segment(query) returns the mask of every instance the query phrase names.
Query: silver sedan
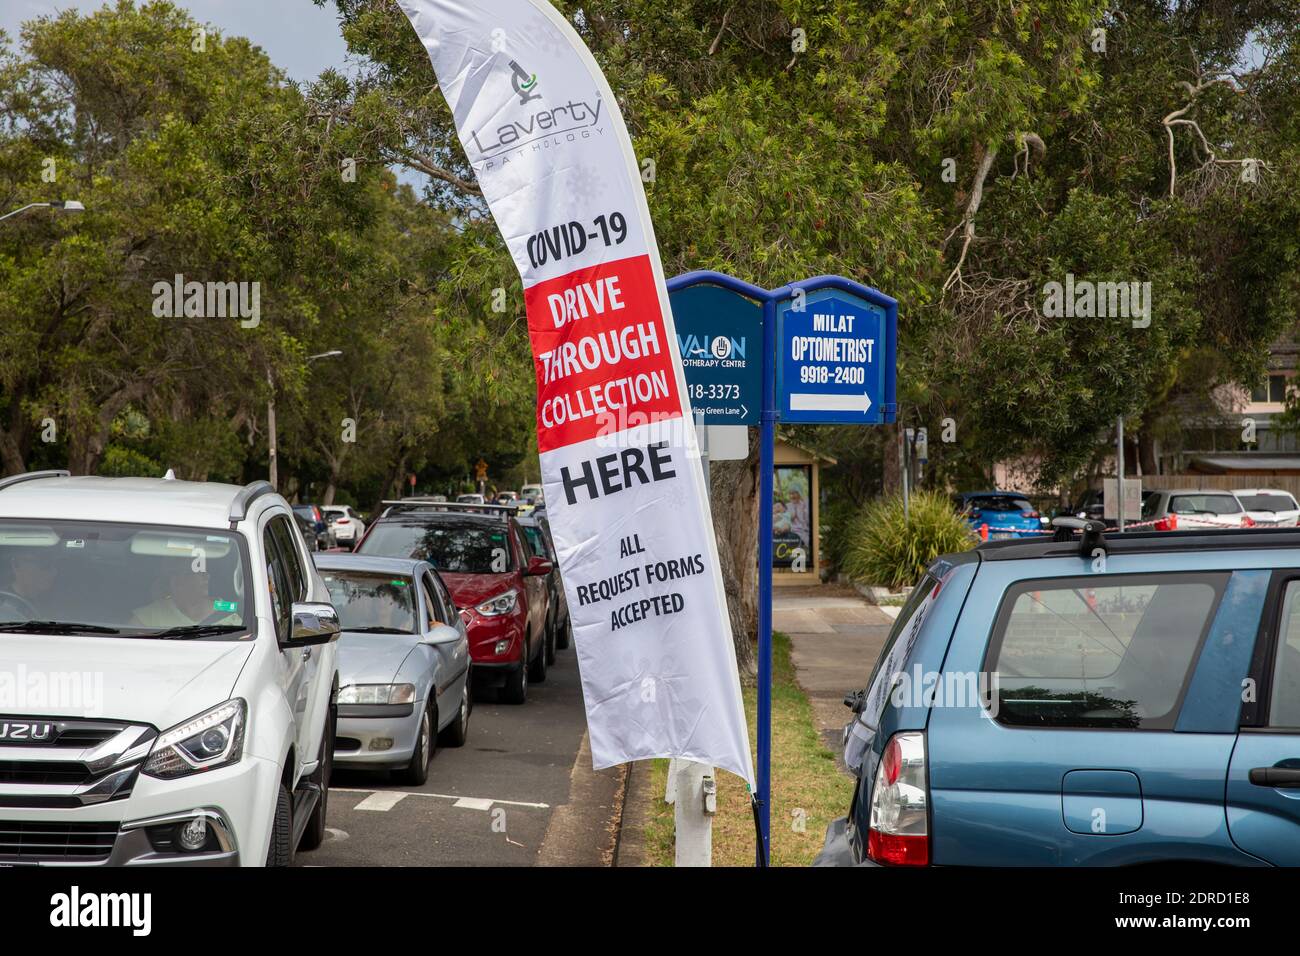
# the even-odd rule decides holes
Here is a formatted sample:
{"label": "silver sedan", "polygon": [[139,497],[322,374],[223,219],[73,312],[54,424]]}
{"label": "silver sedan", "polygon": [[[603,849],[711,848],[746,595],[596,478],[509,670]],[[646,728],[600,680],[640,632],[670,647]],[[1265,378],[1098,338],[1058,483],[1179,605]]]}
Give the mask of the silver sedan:
{"label": "silver sedan", "polygon": [[319,552],[313,556],[340,617],[338,722],[334,760],[341,767],[397,771],[404,784],[423,785],[437,743],[458,747],[466,741],[472,705],[468,643],[465,626],[437,572],[425,561]]}

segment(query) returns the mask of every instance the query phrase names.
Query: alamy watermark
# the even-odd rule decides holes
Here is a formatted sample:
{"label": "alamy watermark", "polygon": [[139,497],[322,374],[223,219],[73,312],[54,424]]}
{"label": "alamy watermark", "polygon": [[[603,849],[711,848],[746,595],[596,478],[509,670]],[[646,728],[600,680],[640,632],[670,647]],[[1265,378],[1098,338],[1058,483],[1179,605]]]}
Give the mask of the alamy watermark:
{"label": "alamy watermark", "polygon": [[1043,316],[1050,318],[1131,318],[1133,328],[1145,328],[1150,325],[1152,300],[1151,282],[1122,282],[1079,280],[1071,273],[1067,273],[1064,283],[1052,281],[1043,286]]}
{"label": "alamy watermark", "polygon": [[51,671],[29,668],[21,663],[11,668],[0,669],[0,712],[19,713],[57,713],[82,716],[99,716],[103,710],[103,673],[96,671]]}
{"label": "alamy watermark", "polygon": [[178,273],[170,283],[164,279],[154,283],[152,290],[154,296],[152,312],[155,317],[231,318],[239,318],[242,328],[256,328],[260,323],[260,282],[186,281],[183,275]]}

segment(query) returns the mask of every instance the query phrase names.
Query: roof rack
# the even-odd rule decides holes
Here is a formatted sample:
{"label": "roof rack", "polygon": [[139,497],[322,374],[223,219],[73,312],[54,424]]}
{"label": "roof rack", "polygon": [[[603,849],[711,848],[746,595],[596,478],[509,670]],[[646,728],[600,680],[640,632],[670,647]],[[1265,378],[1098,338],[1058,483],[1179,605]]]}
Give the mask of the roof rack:
{"label": "roof rack", "polygon": [[1096,557],[1095,551],[1099,548],[1104,555],[1107,550],[1107,542],[1104,536],[1105,524],[1101,521],[1065,516],[1059,516],[1051,520],[1051,526],[1054,530],[1053,542],[1069,542],[1073,540],[1075,530],[1081,533],[1079,541],[1079,553],[1082,558]]}
{"label": "roof rack", "polygon": [[483,504],[439,501],[424,498],[410,497],[404,499],[380,501],[386,508],[382,516],[394,512],[424,510],[475,513],[502,513],[505,517],[518,513],[518,505]]}
{"label": "roof rack", "polygon": [[[1166,553],[1212,550],[1300,549],[1300,528],[1231,528],[1201,530],[1112,532],[1105,540],[1104,546],[1110,556],[1121,554]],[[1008,539],[981,544],[976,549],[982,560],[998,561],[1038,558],[1077,557],[1081,554],[1079,541]]]}
{"label": "roof rack", "polygon": [[250,483],[242,488],[235,496],[231,503],[228,518],[232,526],[246,518],[250,504],[258,497],[268,494],[274,494],[275,490],[268,480],[259,480]]}
{"label": "roof rack", "polygon": [[0,479],[0,490],[28,481],[56,477],[70,477],[70,471],[61,469],[28,472]]}

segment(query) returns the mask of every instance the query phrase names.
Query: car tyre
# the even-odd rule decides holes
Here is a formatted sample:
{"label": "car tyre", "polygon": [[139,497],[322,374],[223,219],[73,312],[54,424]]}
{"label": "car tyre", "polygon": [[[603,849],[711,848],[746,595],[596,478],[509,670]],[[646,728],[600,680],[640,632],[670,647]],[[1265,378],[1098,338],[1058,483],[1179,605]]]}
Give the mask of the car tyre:
{"label": "car tyre", "polygon": [[473,705],[470,679],[467,675],[461,700],[458,706],[456,719],[439,734],[439,742],[446,746],[453,747],[461,747],[466,743],[469,723]]}
{"label": "car tyre", "polygon": [[433,729],[437,727],[436,705],[431,702],[423,713],[415,747],[411,760],[398,774],[400,782],[414,786],[421,786],[427,781],[430,762],[436,749],[436,736]]}
{"label": "car tyre", "polygon": [[299,844],[299,849],[306,851],[315,850],[325,841],[328,795],[334,755],[334,744],[337,728],[337,712],[336,705],[330,704],[322,741],[317,769],[310,780],[319,787],[320,795]]}
{"label": "car tyre", "polygon": [[270,867],[286,867],[290,865],[293,857],[292,838],[292,799],[288,789],[282,782],[278,788],[273,827],[269,844],[266,865]]}
{"label": "car tyre", "polygon": [[529,668],[526,662],[521,660],[519,666],[511,672],[502,690],[502,699],[507,703],[521,705],[526,702],[528,694]]}
{"label": "car tyre", "polygon": [[545,682],[547,670],[547,656],[545,635],[543,635],[542,645],[533,659],[528,665],[528,679],[531,683],[538,684]]}
{"label": "car tyre", "polygon": [[558,622],[553,622],[547,629],[545,648],[546,664],[550,666],[555,664],[556,658]]}
{"label": "car tyre", "polygon": [[562,627],[559,627],[556,639],[556,646],[560,649],[566,649],[570,647],[572,640],[571,619],[567,615]]}

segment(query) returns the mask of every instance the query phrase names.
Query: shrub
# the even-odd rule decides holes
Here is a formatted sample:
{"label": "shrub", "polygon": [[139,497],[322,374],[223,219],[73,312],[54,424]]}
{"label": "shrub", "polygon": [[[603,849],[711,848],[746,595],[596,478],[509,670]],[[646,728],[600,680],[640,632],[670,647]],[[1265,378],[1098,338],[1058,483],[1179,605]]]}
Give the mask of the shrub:
{"label": "shrub", "polygon": [[920,491],[912,494],[909,501],[909,515],[905,521],[902,495],[878,499],[864,508],[852,522],[851,538],[846,551],[843,570],[851,577],[868,584],[894,588],[917,583],[930,563],[939,555],[967,550],[976,544],[976,536],[964,519],[956,514],[947,496],[940,492]]}
{"label": "shrub", "polygon": [[820,553],[829,565],[831,574],[843,571],[852,542],[856,520],[862,508],[859,503],[841,499],[835,499],[822,506],[819,512],[819,520],[821,539]]}

